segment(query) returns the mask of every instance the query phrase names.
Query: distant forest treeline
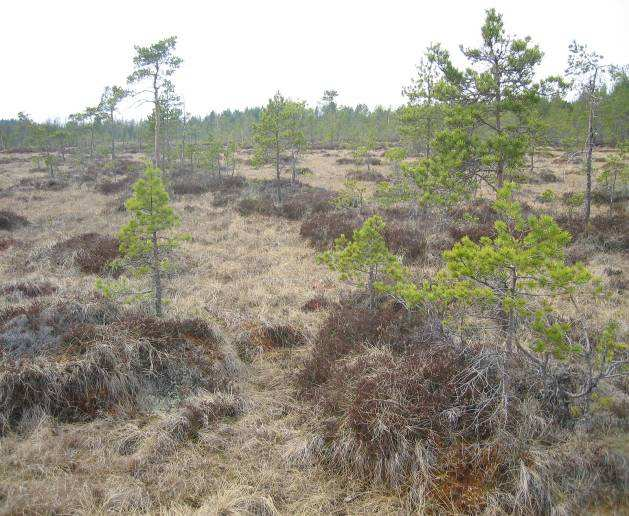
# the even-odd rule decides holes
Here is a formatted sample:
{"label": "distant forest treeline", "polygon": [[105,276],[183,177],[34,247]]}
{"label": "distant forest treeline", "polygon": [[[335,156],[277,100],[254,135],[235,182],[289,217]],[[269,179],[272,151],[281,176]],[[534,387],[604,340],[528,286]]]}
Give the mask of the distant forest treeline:
{"label": "distant forest treeline", "polygon": [[[419,154],[424,151],[425,142],[419,130],[423,123],[420,105],[414,106],[412,96],[408,104],[395,109],[382,107],[371,109],[361,103],[354,107],[335,104],[336,91],[328,92],[321,106],[306,107],[302,123],[307,145],[313,148],[353,148],[366,144],[378,146],[403,145],[412,153]],[[143,121],[124,120],[122,112],[115,120],[96,110],[91,116],[71,116],[66,123],[52,122],[34,123],[27,114],[20,112],[15,118],[0,120],[0,150],[8,151],[19,149],[65,152],[70,147],[95,155],[110,153],[111,137],[124,150],[151,151],[154,139],[154,123],[151,115]],[[262,107],[248,108],[244,110],[226,110],[220,113],[213,111],[204,117],[191,115],[177,107],[161,110],[161,127],[164,155],[178,156],[188,148],[206,144],[211,141],[226,144],[233,143],[239,148],[250,148],[253,143],[253,127],[259,120]],[[559,95],[540,100],[537,112],[538,120],[536,138],[543,144],[561,148],[568,152],[580,150],[584,144],[588,118],[587,103],[583,96],[569,101]],[[627,140],[629,129],[629,77],[625,70],[615,74],[613,81],[599,90],[598,115],[594,120],[596,145],[612,146]],[[433,115],[437,131],[444,122],[438,112]]]}

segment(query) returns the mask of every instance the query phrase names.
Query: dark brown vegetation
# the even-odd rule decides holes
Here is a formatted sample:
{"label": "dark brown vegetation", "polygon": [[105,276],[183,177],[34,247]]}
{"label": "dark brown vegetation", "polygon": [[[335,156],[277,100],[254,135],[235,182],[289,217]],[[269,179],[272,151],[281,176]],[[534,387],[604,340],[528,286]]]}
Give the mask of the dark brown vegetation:
{"label": "dark brown vegetation", "polygon": [[0,210],[0,230],[12,231],[21,227],[23,227],[29,224],[28,220],[24,217],[13,212],[9,210]]}
{"label": "dark brown vegetation", "polygon": [[575,244],[581,244],[588,243],[596,248],[605,252],[627,252],[629,249],[629,215],[623,211],[619,211],[611,214],[607,213],[593,216],[590,220],[589,226],[586,228],[583,223],[582,217],[571,215],[562,214],[555,217],[560,226],[571,233]]}
{"label": "dark brown vegetation", "polygon": [[[436,318],[418,313],[410,313],[390,302],[373,311],[346,299],[329,317],[315,340],[315,345],[297,378],[297,384],[303,396],[311,402],[324,444],[317,453],[330,469],[353,473],[369,481],[388,485],[405,493],[416,511],[467,513],[480,511],[501,512],[549,513],[560,507],[578,511],[591,504],[621,499],[627,487],[626,467],[622,456],[590,441],[586,444],[571,434],[574,418],[542,397],[537,385],[531,384],[526,365],[521,362],[510,364],[511,380],[503,385],[499,361],[489,349],[460,346],[451,341]],[[505,388],[509,393],[510,411],[503,412],[502,395]],[[555,496],[558,492],[571,494],[567,498]]]}
{"label": "dark brown vegetation", "polygon": [[388,178],[382,174],[376,171],[372,170],[367,171],[365,170],[353,170],[348,172],[347,172],[345,177],[348,179],[369,182],[379,182],[384,181]]}
{"label": "dark brown vegetation", "polygon": [[299,220],[311,214],[324,213],[332,208],[331,201],[334,197],[333,193],[323,188],[313,187],[300,182],[291,183],[287,181],[282,184],[283,200],[281,204],[277,204],[275,189],[276,181],[257,181],[252,183],[251,188],[238,203],[237,210],[241,215],[246,216],[257,214],[268,216],[277,216],[291,220]]}
{"label": "dark brown vegetation", "polygon": [[69,261],[75,264],[83,273],[90,274],[101,274],[109,272],[115,275],[116,271],[111,271],[108,266],[112,261],[119,257],[119,243],[118,239],[110,236],[105,236],[94,233],[85,233],[57,243],[51,248],[50,255],[51,259],[60,267]]}
{"label": "dark brown vegetation", "polygon": [[18,293],[27,298],[32,298],[50,295],[57,291],[57,287],[47,281],[38,283],[34,282],[21,282],[14,284],[7,285],[1,288],[0,291],[6,295],[11,294]]}
{"label": "dark brown vegetation", "polygon": [[[164,397],[176,392],[188,392],[195,389],[213,390],[226,388],[233,380],[235,364],[226,362],[221,349],[220,338],[201,320],[159,320],[148,316],[119,314],[111,307],[100,305],[88,307],[66,304],[47,307],[35,304],[7,315],[3,313],[0,337],[5,356],[0,373],[0,430],[6,431],[34,414],[47,414],[63,421],[85,421],[107,414],[127,415],[149,408],[152,397]],[[26,355],[32,355],[32,360],[21,360]]]}
{"label": "dark brown vegetation", "polygon": [[325,309],[329,307],[331,303],[328,299],[320,295],[318,295],[306,301],[302,307],[302,310],[306,312],[313,312]]}
{"label": "dark brown vegetation", "polygon": [[106,180],[102,182],[97,185],[97,190],[101,193],[105,195],[110,195],[115,193],[119,193],[124,191],[129,190],[134,180],[132,177],[125,177],[118,180]]}
{"label": "dark brown vegetation", "polygon": [[[300,229],[300,235],[309,241],[312,246],[319,250],[328,249],[338,237],[344,235],[350,238],[353,232],[362,226],[365,220],[373,213],[365,211],[330,211],[332,212],[315,213],[306,218],[302,223]],[[411,219],[399,220],[395,211],[386,211],[382,214],[386,224],[383,236],[390,250],[397,254],[404,256],[407,260],[417,260],[425,255],[427,248],[426,238],[423,230],[418,222]]]}
{"label": "dark brown vegetation", "polygon": [[13,238],[7,237],[9,238],[0,238],[0,252],[7,250],[15,246],[21,245],[21,241]]}
{"label": "dark brown vegetation", "polygon": [[252,361],[256,356],[260,356],[265,352],[281,349],[290,349],[304,346],[307,342],[307,339],[303,332],[289,325],[270,326],[269,325],[255,325],[249,330],[245,332],[236,340],[235,345],[239,357],[246,362]]}

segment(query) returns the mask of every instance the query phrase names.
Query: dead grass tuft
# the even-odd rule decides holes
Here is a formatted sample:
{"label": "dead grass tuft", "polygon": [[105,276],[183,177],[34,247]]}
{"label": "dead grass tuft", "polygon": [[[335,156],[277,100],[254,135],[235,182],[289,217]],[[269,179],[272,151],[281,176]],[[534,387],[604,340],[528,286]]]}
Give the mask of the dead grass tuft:
{"label": "dead grass tuft", "polygon": [[0,210],[0,230],[12,231],[15,229],[26,226],[29,224],[28,220],[24,217],[19,215],[14,212],[7,210]]}
{"label": "dead grass tuft", "polygon": [[372,170],[367,171],[365,170],[353,170],[346,173],[346,178],[352,180],[356,180],[368,182],[381,182],[387,180],[386,176],[376,171]]}
{"label": "dead grass tuft", "polygon": [[326,298],[320,295],[319,295],[310,299],[302,306],[302,310],[306,312],[313,312],[325,309],[331,305],[330,301]]}
{"label": "dead grass tuft", "polygon": [[101,193],[105,195],[109,195],[122,192],[129,190],[134,180],[132,177],[124,177],[124,178],[117,180],[112,181],[108,180],[102,182],[97,185],[97,190]]}
{"label": "dead grass tuft", "polygon": [[0,291],[6,295],[11,294],[20,294],[25,297],[31,298],[51,295],[57,291],[57,287],[49,282],[34,283],[32,282],[21,282],[4,286]]}
{"label": "dead grass tuft", "polygon": [[13,238],[7,237],[9,238],[0,238],[0,251],[4,251],[13,247],[17,246],[21,244],[21,241]]}
{"label": "dead grass tuft", "polygon": [[50,249],[50,257],[57,266],[61,266],[69,262],[74,263],[83,273],[90,274],[103,274],[109,272],[115,275],[120,272],[110,271],[108,267],[109,263],[119,257],[119,242],[117,238],[101,235],[97,233],[85,233],[57,243]]}
{"label": "dead grass tuft", "polygon": [[106,414],[128,415],[147,408],[152,397],[162,398],[177,392],[187,392],[200,388],[212,390],[224,389],[233,383],[237,370],[235,362],[227,360],[221,349],[221,339],[201,320],[160,320],[145,316],[128,316],[99,325],[95,316],[80,319],[74,314],[66,314],[60,307],[31,314],[31,320],[23,321],[24,314],[15,316],[4,325],[2,338],[16,334],[18,328],[36,338],[48,340],[40,343],[31,360],[21,360],[25,349],[13,349],[0,368],[0,418],[3,431],[14,427],[34,410],[42,412],[63,421],[87,421]]}

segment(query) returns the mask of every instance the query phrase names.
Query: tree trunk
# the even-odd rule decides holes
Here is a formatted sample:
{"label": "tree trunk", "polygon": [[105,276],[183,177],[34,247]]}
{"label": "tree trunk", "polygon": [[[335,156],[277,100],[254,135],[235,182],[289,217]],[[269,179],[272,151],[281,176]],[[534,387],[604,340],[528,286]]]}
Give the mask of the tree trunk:
{"label": "tree trunk", "polygon": [[[497,183],[497,187],[502,188],[504,181],[504,158],[501,149],[497,169],[497,177],[496,175]],[[499,107],[496,112],[496,128],[499,135],[502,133],[501,124],[501,113]],[[499,96],[498,102],[500,102],[500,98]]]}
{"label": "tree trunk", "polygon": [[588,134],[586,148],[586,187],[584,213],[584,223],[586,231],[589,223],[591,208],[592,169],[592,157],[594,141],[593,116],[594,115],[593,98],[594,93],[592,89],[590,93],[588,120]]}
{"label": "tree trunk", "polygon": [[530,172],[533,173],[534,171],[534,165],[535,149],[535,145],[532,145],[530,159]]}
{"label": "tree trunk", "polygon": [[157,317],[162,317],[162,293],[161,276],[159,256],[159,251],[157,239],[157,233],[154,231],[152,235],[153,259],[153,265],[152,263],[155,295],[155,312]]}
{"label": "tree trunk", "polygon": [[93,159],[94,151],[94,123],[93,121],[91,125],[90,138],[90,161],[94,160]]}
{"label": "tree trunk", "polygon": [[156,71],[153,78],[154,98],[154,166],[159,167],[160,151],[160,120],[159,97],[159,89],[157,85],[158,71]]}
{"label": "tree trunk", "polygon": [[276,160],[275,158],[276,166],[277,191],[278,204],[281,204],[282,200],[281,195],[281,187],[280,164],[280,154],[279,147],[280,146],[276,147]]}
{"label": "tree trunk", "polygon": [[115,161],[115,137],[114,118],[114,114],[113,109],[110,113],[111,131],[110,129],[111,135],[111,154],[112,162]]}

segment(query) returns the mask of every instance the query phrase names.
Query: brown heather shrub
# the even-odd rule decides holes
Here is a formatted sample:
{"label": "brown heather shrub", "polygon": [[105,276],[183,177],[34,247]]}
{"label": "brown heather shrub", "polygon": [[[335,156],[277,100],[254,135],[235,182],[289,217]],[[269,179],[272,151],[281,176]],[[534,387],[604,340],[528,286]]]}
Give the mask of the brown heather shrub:
{"label": "brown heather shrub", "polygon": [[96,187],[99,192],[106,195],[123,192],[129,190],[134,181],[133,177],[125,177],[116,181],[111,181],[107,180],[100,183]]}
{"label": "brown heather shrub", "polygon": [[261,356],[264,352],[276,349],[291,349],[297,347],[302,347],[307,343],[307,339],[304,333],[289,325],[270,326],[264,325],[257,325],[241,334],[235,341],[235,345],[239,357],[246,362],[250,362],[256,357]]}
{"label": "brown heather shrub", "polygon": [[306,301],[302,307],[302,311],[307,312],[312,312],[322,310],[327,308],[331,305],[330,301],[326,298],[320,295],[318,295]]}
{"label": "brown heather shrub", "polygon": [[586,232],[582,217],[578,216],[573,216],[563,213],[556,216],[555,219],[561,228],[570,232],[573,238],[574,244],[585,241],[605,252],[626,252],[629,248],[629,215],[623,211],[618,211],[611,214],[607,213],[596,215],[590,218],[589,230]]}
{"label": "brown heather shrub", "polygon": [[386,180],[387,178],[379,172],[372,170],[367,171],[365,170],[353,170],[346,173],[345,177],[348,179],[369,182],[381,182]]}
{"label": "brown heather shrub", "polygon": [[[350,238],[355,230],[359,229],[371,213],[366,211],[362,213],[354,211],[330,211],[332,212],[314,213],[305,219],[300,228],[300,235],[308,240],[313,247],[319,250],[323,250],[331,247],[336,239],[343,235]],[[416,260],[421,258],[426,254],[427,244],[424,232],[416,222],[408,219],[404,220],[385,219],[386,224],[383,236],[390,250],[395,253],[403,256],[409,260]]]}
{"label": "brown heather shrub", "polygon": [[17,246],[21,244],[21,241],[19,240],[8,237],[9,238],[0,238],[0,252],[4,251],[11,248],[12,247]]}
{"label": "brown heather shrub", "polygon": [[523,178],[524,182],[535,184],[540,184],[557,183],[561,180],[549,169],[535,170],[532,175],[527,175]]}
{"label": "brown heather shrub", "polygon": [[268,199],[249,197],[245,197],[238,202],[237,211],[243,216],[249,216],[255,214],[259,214],[269,216],[275,213],[275,207],[272,200]]}
{"label": "brown heather shrub", "polygon": [[487,223],[466,222],[455,225],[448,226],[448,233],[454,241],[458,241],[465,237],[467,237],[474,242],[478,243],[482,237],[491,237],[495,234],[494,223]]}
{"label": "brown heather shrub", "polygon": [[5,294],[9,294],[20,293],[23,297],[31,298],[50,295],[57,291],[57,287],[48,282],[35,283],[23,282],[7,285],[1,288],[0,291]]}
{"label": "brown heather shrub", "polygon": [[[25,316],[30,321],[34,321],[36,317],[40,314],[43,308],[41,304],[37,302],[35,302],[27,306],[11,306],[0,311],[0,330],[9,321],[19,316]],[[31,323],[32,326],[35,323]]]}
{"label": "brown heather shrub", "polygon": [[409,346],[426,345],[438,341],[441,335],[441,325],[437,322],[428,320],[418,314],[406,312],[400,305],[389,301],[376,310],[368,309],[352,298],[342,300],[332,311],[315,339],[316,344],[301,373],[298,382],[303,392],[307,393],[321,385],[328,379],[337,360],[366,346],[375,345],[383,345],[401,349]]}
{"label": "brown heather shrub", "polygon": [[[408,503],[412,513],[465,513],[548,514],[558,511],[579,512],[600,502],[620,503],[629,484],[626,458],[618,451],[587,434],[575,435],[566,421],[553,406],[540,399],[540,387],[526,363],[514,356],[509,363],[510,384],[502,385],[500,359],[492,349],[461,346],[451,341],[438,323],[428,316],[410,313],[390,303],[375,312],[356,306],[346,299],[328,318],[297,378],[297,385],[310,407],[323,444],[312,451],[321,462],[335,472],[390,486]],[[503,388],[508,390],[510,410],[505,414],[502,401]]]}
{"label": "brown heather shrub", "polygon": [[[102,274],[108,272],[108,264],[113,260],[119,257],[119,242],[117,238],[113,237],[100,235],[96,233],[85,233],[57,243],[52,247],[50,256],[55,263],[59,266],[63,265],[67,260],[71,260],[83,273],[90,274]],[[112,272],[115,276],[121,271]]]}
{"label": "brown heather shrub", "polygon": [[336,159],[336,163],[340,165],[344,165],[355,164],[355,160],[353,158],[341,157]]}
{"label": "brown heather shrub", "polygon": [[313,213],[302,222],[300,229],[300,234],[303,238],[307,239],[314,248],[321,250],[326,249],[332,245],[335,240],[344,234],[349,238],[355,230],[361,226],[366,217],[355,212],[343,212],[336,211],[332,212],[327,212]]}
{"label": "brown heather shrub", "polygon": [[298,182],[294,183],[284,182],[282,189],[282,204],[276,205],[275,181],[266,181],[256,183],[257,189],[241,199],[237,207],[238,212],[244,216],[256,214],[267,216],[276,216],[292,220],[299,220],[311,214],[326,212],[332,208],[330,201],[334,198],[334,194],[326,189],[314,187]]}
{"label": "brown heather shrub", "polygon": [[[450,214],[453,218],[453,222],[448,228],[448,233],[453,240],[457,241],[466,236],[476,243],[484,236],[490,237],[494,235],[494,223],[499,217],[490,202],[484,199],[477,199],[471,203],[451,210]],[[465,220],[466,216],[470,217],[474,220]]]}
{"label": "brown heather shrub", "polygon": [[409,260],[417,260],[425,256],[427,249],[427,243],[425,235],[423,231],[415,221],[408,221],[402,222],[394,220],[387,221],[383,236],[389,249],[396,254],[402,255]]}
{"label": "brown heather shrub", "polygon": [[[47,325],[51,329],[48,333],[47,349],[42,342],[32,360],[22,360],[19,350],[12,351],[0,366],[0,431],[4,432],[13,427],[35,410],[63,421],[87,421],[106,414],[130,414],[149,408],[151,399],[199,389],[222,390],[231,386],[238,370],[234,357],[228,358],[221,349],[221,339],[201,320],[160,320],[145,316],[129,316],[99,324],[96,317],[69,318],[62,307],[52,307],[39,312],[39,327],[33,326],[33,333]],[[52,327],[57,324],[56,333],[64,332],[53,339]],[[4,333],[0,340],[7,336],[5,323]]]}
{"label": "brown heather shrub", "polygon": [[19,185],[23,187],[29,187],[35,189],[49,191],[59,191],[64,189],[68,187],[68,183],[65,182],[58,179],[44,179],[24,178],[19,181]]}
{"label": "brown heather shrub", "polygon": [[27,219],[11,211],[7,210],[0,210],[0,230],[12,231],[12,230],[28,225],[29,223]]}

